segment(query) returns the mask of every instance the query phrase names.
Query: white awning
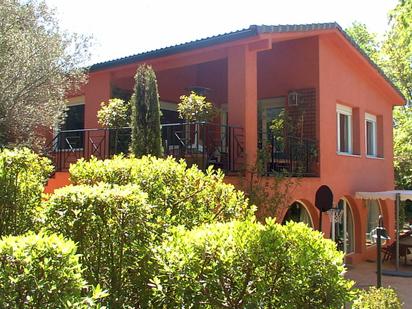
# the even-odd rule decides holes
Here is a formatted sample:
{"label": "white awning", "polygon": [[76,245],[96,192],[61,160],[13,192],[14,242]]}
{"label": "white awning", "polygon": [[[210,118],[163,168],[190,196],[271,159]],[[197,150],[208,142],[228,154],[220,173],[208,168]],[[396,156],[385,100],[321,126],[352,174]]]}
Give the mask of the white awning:
{"label": "white awning", "polygon": [[412,200],[412,191],[410,190],[392,190],[394,191],[373,192],[356,192],[355,197],[355,198],[360,199],[373,199],[371,200],[384,199],[382,200],[389,199],[395,201],[396,199],[396,195],[399,194],[400,198],[401,201]]}
{"label": "white awning", "polygon": [[355,192],[355,198],[362,199],[370,199],[374,200],[381,199],[389,199],[395,201],[395,206],[396,228],[395,226],[396,234],[396,271],[392,274],[399,276],[401,275],[399,271],[400,257],[400,229],[399,210],[401,201],[412,200],[412,190],[392,190],[394,191],[372,192]]}

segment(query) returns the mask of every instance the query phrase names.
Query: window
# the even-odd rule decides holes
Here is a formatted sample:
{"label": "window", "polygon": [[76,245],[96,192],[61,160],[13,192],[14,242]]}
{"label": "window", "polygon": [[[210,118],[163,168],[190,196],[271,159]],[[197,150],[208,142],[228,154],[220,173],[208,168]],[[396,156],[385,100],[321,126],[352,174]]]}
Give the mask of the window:
{"label": "window", "polygon": [[337,105],[337,152],[342,153],[352,154],[352,108],[341,105]]}
{"label": "window", "polygon": [[365,200],[367,211],[366,239],[366,243],[368,246],[374,244],[375,240],[373,239],[373,235],[376,230],[377,225],[378,227],[379,215],[381,214],[379,202],[376,200]]}
{"label": "window", "polygon": [[308,211],[305,207],[304,205],[299,202],[294,202],[289,208],[284,217],[283,222],[282,224],[286,224],[285,223],[290,221],[297,222],[302,222],[313,228],[313,225],[311,217]]}
{"label": "window", "polygon": [[84,104],[78,104],[74,105],[68,106],[64,123],[60,127],[60,133],[58,143],[58,149],[79,149],[83,148],[84,144],[83,136],[84,134],[83,130],[84,128]]}
{"label": "window", "polygon": [[365,132],[366,152],[367,156],[377,157],[377,120],[376,116],[369,114],[365,114]]}

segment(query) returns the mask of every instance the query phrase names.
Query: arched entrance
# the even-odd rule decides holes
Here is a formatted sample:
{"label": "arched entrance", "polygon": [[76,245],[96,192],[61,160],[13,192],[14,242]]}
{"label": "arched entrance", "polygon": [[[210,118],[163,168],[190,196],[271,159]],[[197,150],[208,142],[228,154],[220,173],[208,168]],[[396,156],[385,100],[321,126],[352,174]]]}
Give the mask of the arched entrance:
{"label": "arched entrance", "polygon": [[285,223],[290,221],[297,222],[302,222],[313,228],[313,221],[311,216],[308,210],[304,204],[305,203],[303,203],[299,201],[294,201],[289,207],[283,219],[282,224],[286,224]]}
{"label": "arched entrance", "polygon": [[341,198],[338,203],[336,209],[338,209],[335,216],[332,221],[331,236],[332,240],[336,242],[338,250],[339,250],[347,254],[353,253],[355,250],[355,242],[354,223],[354,219],[350,204],[346,199]]}

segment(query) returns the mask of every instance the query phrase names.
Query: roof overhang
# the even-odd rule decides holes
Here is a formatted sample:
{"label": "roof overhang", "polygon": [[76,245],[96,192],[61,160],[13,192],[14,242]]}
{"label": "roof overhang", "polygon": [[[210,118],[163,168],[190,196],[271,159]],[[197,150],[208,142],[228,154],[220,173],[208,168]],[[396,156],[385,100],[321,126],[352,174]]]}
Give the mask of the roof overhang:
{"label": "roof overhang", "polygon": [[248,28],[185,43],[137,54],[92,65],[89,69],[90,73],[122,67],[155,60],[165,59],[171,56],[199,50],[209,50],[212,48],[224,48],[230,45],[243,44],[251,44],[248,48],[259,48],[262,43],[262,39],[270,37],[272,42],[295,39],[312,36],[321,35],[332,33],[338,34],[340,38],[358,57],[367,66],[376,73],[376,80],[384,85],[387,85],[388,90],[394,100],[394,105],[403,105],[407,101],[399,90],[376,64],[370,59],[350,36],[336,23],[317,23],[315,24],[289,25],[253,25]]}

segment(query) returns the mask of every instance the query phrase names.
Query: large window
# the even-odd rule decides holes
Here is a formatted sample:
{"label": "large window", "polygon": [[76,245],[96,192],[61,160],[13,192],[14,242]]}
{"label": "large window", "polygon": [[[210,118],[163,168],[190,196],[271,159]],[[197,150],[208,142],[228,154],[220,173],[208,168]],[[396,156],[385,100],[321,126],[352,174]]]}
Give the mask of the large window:
{"label": "large window", "polygon": [[340,153],[352,154],[352,109],[349,107],[337,104],[337,151]]}
{"label": "large window", "polygon": [[352,212],[348,202],[344,199],[340,199],[336,208],[340,210],[335,216],[332,221],[332,227],[331,231],[332,235],[332,239],[337,243],[337,248],[342,251],[346,254],[350,253],[354,251],[354,228]]}
{"label": "large window", "polygon": [[376,116],[369,114],[365,114],[365,134],[366,148],[366,152],[367,156],[377,157],[377,123]]}
{"label": "large window", "polygon": [[313,225],[311,217],[304,205],[299,202],[294,202],[289,208],[285,215],[285,216],[283,220],[283,224],[290,221],[297,222],[302,222],[306,224],[311,227],[313,227]]}
{"label": "large window", "polygon": [[373,235],[377,226],[378,226],[379,216],[381,214],[379,202],[376,200],[366,200],[365,202],[367,209],[367,215],[366,236],[366,244],[369,245],[373,244],[376,241],[373,239]]}
{"label": "large window", "polygon": [[64,123],[60,127],[60,132],[59,136],[58,145],[60,149],[79,149],[83,148],[84,144],[84,132],[82,131],[84,128],[84,104],[78,104],[69,106],[66,112],[66,117]]}

